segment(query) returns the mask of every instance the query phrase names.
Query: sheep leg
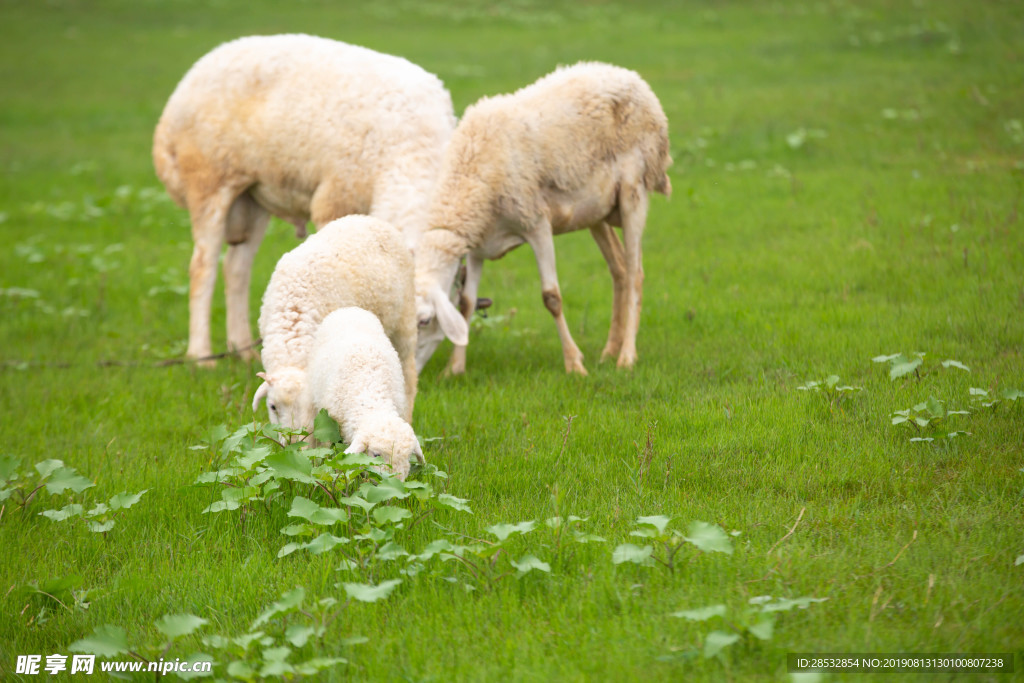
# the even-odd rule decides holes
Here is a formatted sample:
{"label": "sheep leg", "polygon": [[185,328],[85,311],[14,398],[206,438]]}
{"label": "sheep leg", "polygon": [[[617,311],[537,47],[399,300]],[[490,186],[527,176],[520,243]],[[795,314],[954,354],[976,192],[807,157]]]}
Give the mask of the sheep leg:
{"label": "sheep leg", "polygon": [[622,346],[624,333],[623,322],[626,287],[625,279],[626,271],[623,247],[613,229],[608,223],[602,222],[601,224],[591,227],[590,231],[607,263],[613,282],[613,303],[611,321],[607,343],[601,354],[601,362],[611,357],[618,355]]}
{"label": "sheep leg", "polygon": [[550,223],[544,221],[538,228],[527,235],[527,239],[534,251],[540,275],[544,304],[555,319],[562,346],[566,373],[576,372],[583,375],[588,374],[583,364],[583,354],[573,340],[562,311],[562,301],[557,278],[554,245]]}
{"label": "sheep leg", "polygon": [[[189,292],[189,338],[186,356],[192,359],[202,359],[212,355],[210,324],[212,300],[217,274],[217,264],[224,241],[226,215],[231,200],[222,194],[188,200],[194,245],[189,268],[190,287]],[[209,367],[215,363],[211,360],[206,360],[200,364]]]}
{"label": "sheep leg", "polygon": [[228,350],[239,352],[240,357],[247,361],[254,360],[260,356],[254,347],[249,318],[249,298],[252,266],[257,251],[264,237],[269,219],[269,213],[261,207],[247,194],[241,194],[228,210],[226,236],[229,244],[223,264],[225,287]]}
{"label": "sheep leg", "polygon": [[[469,326],[476,307],[478,287],[482,272],[483,258],[470,253],[466,255],[466,270],[465,279],[459,297],[459,309]],[[454,346],[454,348],[444,373],[447,376],[465,373],[466,355],[467,346]]]}
{"label": "sheep leg", "polygon": [[[401,363],[406,402],[406,408],[403,419],[410,424],[412,423],[414,404],[417,391],[418,375],[416,361],[416,330],[415,325],[410,325],[410,329],[405,330],[404,334],[398,334],[392,341]],[[414,341],[411,345],[405,342],[410,339]],[[415,322],[413,317],[409,322]]]}
{"label": "sheep leg", "polygon": [[649,199],[644,187],[640,184],[623,188],[619,200],[622,223],[626,270],[625,277],[624,337],[617,364],[621,368],[631,368],[637,359],[636,338],[639,327],[644,275],[642,265],[642,237],[646,221]]}

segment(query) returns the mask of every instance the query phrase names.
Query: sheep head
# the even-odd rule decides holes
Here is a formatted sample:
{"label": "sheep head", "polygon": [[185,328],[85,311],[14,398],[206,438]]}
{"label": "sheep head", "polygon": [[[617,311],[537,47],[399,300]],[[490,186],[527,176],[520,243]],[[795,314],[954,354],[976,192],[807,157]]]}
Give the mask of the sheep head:
{"label": "sheep head", "polygon": [[383,474],[389,474],[403,480],[407,477],[410,470],[410,461],[414,458],[420,462],[425,462],[420,444],[411,426],[398,416],[390,416],[364,424],[358,429],[345,453],[365,453],[382,461],[382,467],[376,469]]}
{"label": "sheep head", "polygon": [[442,339],[447,336],[455,345],[464,346],[468,344],[468,324],[453,302],[452,298],[458,299],[460,289],[454,285],[460,261],[465,252],[464,244],[461,239],[448,230],[437,229],[426,232],[417,248],[415,286],[417,320],[419,328],[416,357],[418,371],[422,369]]}
{"label": "sheep head", "polygon": [[276,370],[270,374],[262,372],[256,374],[264,381],[254,394],[252,407],[255,413],[261,400],[266,399],[270,422],[287,428],[311,430],[313,426],[313,416],[312,403],[306,389],[306,372],[297,368],[289,367]]}

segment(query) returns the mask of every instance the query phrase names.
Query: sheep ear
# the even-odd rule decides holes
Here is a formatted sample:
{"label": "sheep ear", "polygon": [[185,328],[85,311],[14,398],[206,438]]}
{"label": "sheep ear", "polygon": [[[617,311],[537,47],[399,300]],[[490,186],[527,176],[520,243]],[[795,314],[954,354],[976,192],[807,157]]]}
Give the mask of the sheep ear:
{"label": "sheep ear", "polygon": [[413,454],[417,457],[417,461],[422,464],[425,464],[425,458],[422,451],[421,445],[417,439],[413,448]]}
{"label": "sheep ear", "polygon": [[352,442],[344,452],[346,454],[353,454],[364,453],[367,448],[366,440],[358,435],[354,437]]}
{"label": "sheep ear", "polygon": [[252,407],[254,413],[258,408],[260,401],[267,397],[270,387],[270,382],[266,378],[265,373],[258,373],[258,375],[265,380],[257,389],[254,395]]}
{"label": "sheep ear", "polygon": [[462,315],[440,289],[434,291],[432,298],[438,323],[445,335],[457,346],[468,346],[468,340],[469,329],[465,319]]}

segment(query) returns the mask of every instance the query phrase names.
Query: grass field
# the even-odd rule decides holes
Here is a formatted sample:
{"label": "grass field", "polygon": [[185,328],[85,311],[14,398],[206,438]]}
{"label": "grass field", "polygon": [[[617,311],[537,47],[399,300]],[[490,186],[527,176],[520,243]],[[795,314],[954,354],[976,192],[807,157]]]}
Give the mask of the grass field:
{"label": "grass field", "polygon": [[[306,609],[329,615],[328,627],[304,641],[294,628],[312,623],[302,614],[273,615],[259,630],[276,639],[236,657],[267,677],[315,657],[348,659],[312,678],[378,681],[787,680],[787,653],[1014,653],[1017,678],[1024,667],[1024,402],[1013,393],[1024,385],[1024,5],[1011,2],[533,2],[172,2],[0,0],[0,458],[9,491],[0,509],[0,680],[36,680],[16,672],[17,655],[72,654],[69,646],[110,624],[139,657],[175,659],[212,651],[210,636],[242,637],[268,605],[302,586]],[[444,344],[422,374],[414,424],[429,462],[447,473],[446,493],[468,501],[472,514],[443,507],[395,534],[412,555],[441,538],[455,545],[498,540],[492,526],[536,520],[477,562],[433,559],[414,577],[402,558],[355,571],[339,570],[345,549],[280,557],[288,502],[203,514],[221,492],[193,482],[219,463],[209,434],[249,424],[256,368],[228,359],[211,370],[159,361],[182,357],[187,329],[187,266],[191,248],[187,214],[169,201],[151,169],[150,137],[164,102],[189,65],[217,44],[242,34],[312,32],[407,57],[443,78],[459,112],[478,98],[523,86],[562,63],[594,58],[636,69],[659,95],[671,123],[673,197],[653,199],[645,239],[646,288],[637,367],[628,373],[597,362],[610,319],[611,282],[595,243],[583,232],[556,240],[565,312],[591,375],[565,376],[555,327],[542,304],[532,252],[523,248],[485,267],[480,293],[496,303],[474,329],[465,377],[441,378],[450,345]],[[83,515],[55,522],[39,513],[76,503],[89,511],[120,493],[147,492],[104,532],[91,532]],[[295,245],[292,227],[275,221],[255,264],[252,313],[277,258]],[[44,481],[35,465],[57,458],[96,486],[20,498]],[[695,541],[695,520],[723,529],[731,554],[671,537],[673,528]],[[402,580],[389,596],[373,603],[350,598],[342,583]],[[543,520],[583,516],[575,530],[605,539],[582,544]],[[630,562],[627,544],[674,559],[672,568]],[[641,515],[672,518],[662,540],[629,535],[665,522],[636,525]],[[922,674],[928,680],[1010,680],[1005,674]],[[914,371],[872,358],[926,353]],[[214,312],[215,347],[223,348],[223,298],[218,288]],[[530,554],[548,565],[519,576],[510,563]],[[701,621],[672,615],[715,605],[727,612]],[[917,428],[892,418],[934,398],[911,415],[928,424]],[[245,673],[218,653],[214,674]],[[763,612],[757,596],[773,596],[777,612]],[[315,497],[307,486],[289,484],[289,494]]]}

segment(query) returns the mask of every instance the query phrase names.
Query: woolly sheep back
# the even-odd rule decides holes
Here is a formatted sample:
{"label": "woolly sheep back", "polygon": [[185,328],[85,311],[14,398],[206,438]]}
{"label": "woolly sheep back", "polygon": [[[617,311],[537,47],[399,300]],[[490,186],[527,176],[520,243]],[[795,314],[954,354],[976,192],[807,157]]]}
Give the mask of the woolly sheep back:
{"label": "woolly sheep back", "polygon": [[[263,339],[262,359],[265,372],[261,374],[268,386],[254,398],[254,406],[265,395],[273,412],[280,412],[289,426],[311,428],[313,414],[311,408],[299,395],[279,396],[274,392],[275,379],[288,371],[306,374],[308,358],[318,328],[328,315],[339,308],[354,306],[367,310],[376,316],[399,357],[404,377],[404,417],[411,422],[416,389],[415,351],[417,332],[413,283],[413,258],[398,231],[388,223],[369,216],[347,216],[329,223],[281,258],[275,268],[263,297],[259,320],[259,329]],[[289,410],[294,410],[292,418],[287,420]]]}
{"label": "woolly sheep back", "polygon": [[[588,227],[599,246],[612,275],[614,290],[612,322],[602,358],[617,356],[619,367],[631,367],[636,359],[635,337],[638,329],[642,286],[641,243],[651,191],[669,195],[672,189],[666,171],[671,164],[667,118],[650,86],[634,71],[607,64],[585,62],[560,69],[511,94],[484,98],[466,110],[447,148],[430,211],[430,228],[418,244],[416,268],[417,314],[421,326],[437,322],[456,346],[447,369],[452,374],[464,372],[468,327],[484,259],[496,259],[525,242],[532,246],[540,272],[544,304],[556,320],[567,372],[587,373],[563,315],[552,236]],[[467,275],[459,312],[445,297],[462,255],[467,258]],[[611,227],[622,227],[622,241]]]}
{"label": "woolly sheep back", "polygon": [[411,249],[427,226],[426,211],[443,153],[456,122],[449,94],[437,77],[402,58],[319,37],[299,34],[245,37],[221,45],[195,62],[171,94],[154,134],[153,156],[156,172],[172,197],[189,211],[195,245],[190,268],[190,323],[188,357],[201,359],[211,354],[209,321],[217,258],[225,241],[229,246],[224,268],[229,349],[246,351],[253,344],[248,319],[248,293],[252,263],[271,213],[296,225],[303,236],[307,220],[319,227],[346,214],[373,214],[401,228]]}
{"label": "woolly sheep back", "polygon": [[315,335],[309,359],[309,392],[314,411],[324,409],[338,422],[349,453],[364,452],[387,463],[399,478],[404,479],[408,473],[412,456],[422,460],[422,452],[412,427],[400,416],[406,410],[402,367],[397,354],[377,317],[368,311],[355,307],[345,307],[332,312],[322,322]]}

